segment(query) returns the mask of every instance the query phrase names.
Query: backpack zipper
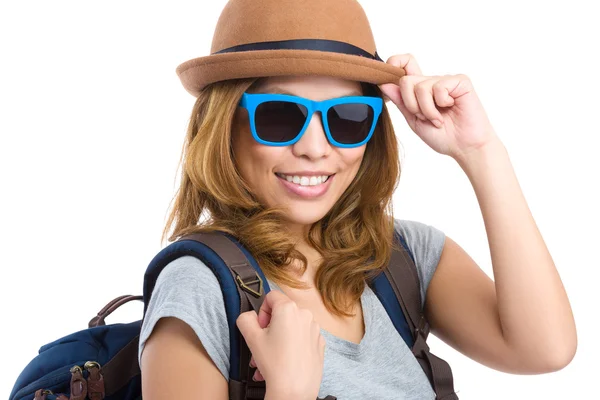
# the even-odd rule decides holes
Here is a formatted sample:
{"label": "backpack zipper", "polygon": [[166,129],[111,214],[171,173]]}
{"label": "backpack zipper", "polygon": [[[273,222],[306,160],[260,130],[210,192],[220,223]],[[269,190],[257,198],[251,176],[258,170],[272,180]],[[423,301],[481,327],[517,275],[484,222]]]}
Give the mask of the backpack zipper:
{"label": "backpack zipper", "polygon": [[[81,367],[80,364],[75,364],[66,371],[63,369],[68,367],[63,367],[39,379],[20,389],[11,400],[18,400],[27,399],[35,394],[35,392],[41,388],[52,388],[58,386],[65,386],[70,388],[70,381],[69,379],[72,375],[72,371],[78,369],[83,373],[84,369],[86,372],[93,367],[101,368],[100,364],[95,361],[86,361]],[[51,389],[46,389],[43,391],[52,396],[56,396]],[[56,398],[48,397],[47,400],[53,400]]]}

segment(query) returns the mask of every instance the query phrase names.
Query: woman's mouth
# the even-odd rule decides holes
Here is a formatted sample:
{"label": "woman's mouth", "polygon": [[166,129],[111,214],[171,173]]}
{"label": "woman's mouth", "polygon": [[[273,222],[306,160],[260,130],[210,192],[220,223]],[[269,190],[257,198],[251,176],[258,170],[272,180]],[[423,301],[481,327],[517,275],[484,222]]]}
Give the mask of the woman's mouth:
{"label": "woman's mouth", "polygon": [[325,194],[330,186],[335,174],[329,175],[310,176],[288,175],[280,173],[276,173],[278,179],[288,191],[302,198],[312,198],[319,197]]}

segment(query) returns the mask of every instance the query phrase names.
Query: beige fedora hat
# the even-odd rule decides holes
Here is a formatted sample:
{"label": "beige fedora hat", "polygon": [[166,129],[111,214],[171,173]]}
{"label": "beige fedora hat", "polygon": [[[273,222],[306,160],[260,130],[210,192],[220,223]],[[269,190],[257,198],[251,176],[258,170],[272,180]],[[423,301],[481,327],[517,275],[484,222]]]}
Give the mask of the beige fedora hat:
{"label": "beige fedora hat", "polygon": [[176,72],[186,90],[196,98],[202,88],[211,83],[231,79],[291,75],[323,75],[376,84],[395,83],[405,74],[404,69],[387,64],[379,57],[370,25],[364,10],[356,0],[230,0],[222,11],[214,33],[210,55],[189,60],[177,66]]}

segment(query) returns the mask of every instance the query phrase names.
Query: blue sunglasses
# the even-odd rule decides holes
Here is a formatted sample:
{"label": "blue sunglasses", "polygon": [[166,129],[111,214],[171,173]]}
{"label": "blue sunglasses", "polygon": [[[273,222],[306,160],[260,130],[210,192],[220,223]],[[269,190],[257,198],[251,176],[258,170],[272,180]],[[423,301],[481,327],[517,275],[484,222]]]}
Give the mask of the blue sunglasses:
{"label": "blue sunglasses", "polygon": [[272,146],[287,146],[296,143],[306,130],[314,113],[320,110],[323,125],[327,138],[332,145],[344,148],[351,148],[360,146],[368,142],[372,135],[382,110],[383,100],[379,97],[357,96],[344,97],[319,101],[315,101],[301,97],[283,94],[256,94],[244,93],[239,104],[248,110],[251,131],[255,140],[262,144]]}

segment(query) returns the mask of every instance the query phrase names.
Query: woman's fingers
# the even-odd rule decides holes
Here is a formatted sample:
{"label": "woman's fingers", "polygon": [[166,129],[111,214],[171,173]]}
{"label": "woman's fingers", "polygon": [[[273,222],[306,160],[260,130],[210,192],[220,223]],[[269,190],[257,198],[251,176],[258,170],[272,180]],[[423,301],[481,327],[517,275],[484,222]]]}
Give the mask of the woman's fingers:
{"label": "woman's fingers", "polygon": [[248,311],[240,314],[236,321],[236,325],[244,337],[249,347],[251,347],[258,335],[260,335],[262,331],[258,323],[257,315],[255,311]]}
{"label": "woman's fingers", "polygon": [[427,79],[423,74],[415,58],[410,54],[400,54],[390,57],[387,61],[387,63],[397,67],[402,67],[405,71],[406,75],[400,78],[398,84],[384,84],[379,86],[385,96],[395,104],[409,123],[414,123],[415,118],[425,119],[420,109],[414,90],[414,85],[417,83]]}
{"label": "woman's fingers", "polygon": [[394,55],[387,59],[387,63],[404,69],[407,75],[414,75],[419,76],[423,75],[419,66],[415,58],[411,54],[407,53],[407,54]]}
{"label": "woman's fingers", "polygon": [[256,381],[263,381],[265,380],[261,373],[259,369],[257,369],[254,374],[253,376],[253,380]]}
{"label": "woman's fingers", "polygon": [[[398,86],[399,88],[401,97],[406,109],[413,115],[419,117],[419,114],[424,115],[424,110],[421,109],[420,104],[418,100],[416,91],[415,90],[416,86],[425,82],[428,80],[428,77],[420,76],[405,76],[400,79]],[[421,84],[421,92],[424,88]],[[419,93],[420,97],[424,93]]]}
{"label": "woman's fingers", "polygon": [[268,304],[265,304],[267,300],[264,300],[262,305],[259,311],[258,316],[258,322],[260,327],[264,329],[265,328],[269,325],[271,318],[272,306]]}
{"label": "woman's fingers", "polygon": [[272,315],[273,309],[280,305],[284,305],[287,303],[294,303],[286,295],[276,290],[271,290],[265,297],[258,314],[258,321],[261,328],[265,328],[269,325]]}
{"label": "woman's fingers", "polygon": [[293,303],[288,297],[278,291],[275,290],[268,293],[265,297],[258,314],[254,310],[241,313],[236,321],[238,328],[246,340],[247,343],[251,350],[254,343],[258,336],[262,334],[263,329],[269,325],[272,315],[273,309],[289,306],[291,305],[287,303]]}
{"label": "woman's fingers", "polygon": [[[238,326],[252,354],[249,364],[254,370],[253,380],[268,382],[272,387],[288,387],[288,395],[300,397],[309,394],[312,399],[317,396],[322,376],[325,342],[320,332],[320,328],[309,310],[299,308],[296,303],[277,290],[273,290],[267,294],[258,312],[252,311],[241,314],[237,321]],[[260,326],[267,322],[265,328]]]}
{"label": "woman's fingers", "polygon": [[433,96],[433,86],[436,79],[428,79],[415,85],[414,91],[419,107],[421,114],[439,128],[443,123],[443,117],[436,107]]}
{"label": "woman's fingers", "polygon": [[450,107],[454,105],[454,97],[450,96],[448,88],[440,81],[439,81],[434,84],[432,88],[433,92],[433,96],[437,105],[441,107]]}
{"label": "woman's fingers", "polygon": [[443,88],[435,84],[442,80],[439,76],[430,77],[424,76],[415,58],[410,54],[401,54],[390,57],[386,62],[390,64],[405,69],[406,75],[400,78],[397,85],[391,84],[380,85],[383,94],[395,104],[410,124],[414,124],[416,119],[423,121],[429,121],[437,127],[441,127],[444,123],[444,119],[440,111],[437,107],[451,106],[454,102],[449,99],[448,93],[443,93]]}
{"label": "woman's fingers", "polygon": [[257,366],[255,361],[254,360],[254,356],[252,356],[249,365],[250,363],[250,367],[255,368],[256,368],[256,370],[253,376],[253,379],[256,381],[264,381],[264,378],[260,372],[260,371]]}

